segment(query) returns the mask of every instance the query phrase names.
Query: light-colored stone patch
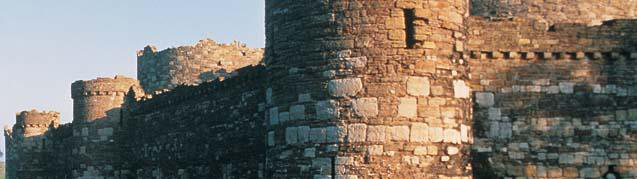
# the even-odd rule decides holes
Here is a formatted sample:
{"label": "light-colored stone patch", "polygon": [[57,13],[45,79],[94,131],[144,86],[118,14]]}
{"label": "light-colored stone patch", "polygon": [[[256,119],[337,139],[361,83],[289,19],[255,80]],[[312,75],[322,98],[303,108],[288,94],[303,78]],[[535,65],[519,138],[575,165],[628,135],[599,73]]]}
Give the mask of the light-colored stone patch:
{"label": "light-colored stone patch", "polygon": [[292,105],[290,108],[290,120],[304,120],[305,118],[305,106],[303,105]]}
{"label": "light-colored stone patch", "polygon": [[316,148],[312,148],[314,147],[310,148],[306,148],[304,151],[304,157],[315,158],[316,156]]}
{"label": "light-colored stone patch", "polygon": [[443,129],[438,127],[429,127],[428,130],[427,134],[429,135],[429,140],[432,142],[442,142],[444,138],[443,133]]}
{"label": "light-colored stone patch", "polygon": [[367,141],[370,142],[384,142],[386,138],[386,128],[388,127],[380,125],[382,126],[368,126],[367,131]]}
{"label": "light-colored stone patch", "polygon": [[285,137],[287,145],[288,144],[294,144],[298,143],[298,128],[296,127],[287,127],[285,133]]}
{"label": "light-colored stone patch", "polygon": [[575,83],[569,82],[560,82],[559,84],[559,88],[560,92],[566,94],[570,94],[574,92],[574,89]]}
{"label": "light-colored stone patch", "polygon": [[335,97],[343,97],[352,96],[356,95],[359,91],[361,91],[363,87],[362,82],[360,78],[347,78],[345,79],[340,79],[330,80],[328,83],[328,88],[329,94]]}
{"label": "light-colored stone patch", "polygon": [[301,143],[308,143],[309,141],[310,131],[310,127],[308,126],[299,126],[298,129],[298,142]]}
{"label": "light-colored stone patch", "polygon": [[459,153],[459,149],[457,147],[453,146],[449,146],[448,148],[447,146],[447,154],[450,155],[455,155]]}
{"label": "light-colored stone patch", "polygon": [[383,149],[383,145],[370,145],[367,149],[367,153],[370,155],[382,155],[384,150]]}
{"label": "light-colored stone patch", "polygon": [[377,98],[361,98],[353,100],[352,105],[354,111],[357,116],[368,117],[373,117],[377,116],[379,112],[378,109],[378,105]]}
{"label": "light-colored stone patch", "polygon": [[368,60],[366,56],[365,58],[364,56],[362,57],[357,57],[347,58],[343,58],[343,59],[345,62],[346,68],[350,69],[353,68],[362,68],[366,66]]}
{"label": "light-colored stone patch", "polygon": [[413,123],[411,127],[410,140],[412,142],[427,142],[428,140],[428,125],[425,123]]}
{"label": "light-colored stone patch", "polygon": [[410,137],[410,130],[409,126],[392,126],[394,127],[390,127],[388,130],[390,134],[389,135],[390,140],[395,141],[408,141]]}
{"label": "light-colored stone patch", "polygon": [[421,146],[419,146],[415,148],[414,151],[414,155],[422,156],[423,155],[427,155],[427,147]]}
{"label": "light-colored stone patch", "polygon": [[415,96],[429,96],[430,92],[430,83],[429,78],[425,77],[418,77],[412,76],[407,78],[407,90],[408,94]]}
{"label": "light-colored stone patch", "polygon": [[398,108],[398,115],[401,117],[407,117],[412,118],[417,116],[417,99],[415,98],[400,98],[400,102]]}
{"label": "light-colored stone patch", "polygon": [[461,141],[467,143],[465,142],[469,142],[469,133],[470,127],[465,125],[461,125],[460,136],[461,134]]}
{"label": "light-colored stone patch", "polygon": [[480,107],[492,107],[494,104],[495,103],[494,98],[494,94],[490,92],[477,92],[475,95],[476,101]]}
{"label": "light-colored stone patch", "polygon": [[444,142],[447,143],[460,144],[461,140],[460,139],[460,132],[456,130],[452,129],[444,129]]}
{"label": "light-colored stone patch", "polygon": [[278,107],[272,107],[271,109],[270,107],[269,114],[269,119],[270,125],[275,125],[279,124],[279,116]]}
{"label": "light-colored stone patch", "polygon": [[402,161],[407,164],[410,165],[416,165],[420,164],[420,158],[416,156],[403,156]]}
{"label": "light-colored stone patch", "polygon": [[354,157],[344,156],[340,156],[336,157],[335,165],[336,164],[337,165],[352,165],[356,164],[354,162]]}
{"label": "light-colored stone patch", "polygon": [[272,98],[273,94],[273,91],[271,87],[270,87],[266,89],[266,103],[268,104],[272,104],[273,102]]}
{"label": "light-colored stone patch", "polygon": [[323,100],[325,101],[320,101],[316,103],[316,111],[317,119],[322,120],[334,119],[338,117],[339,116],[338,107],[338,102],[334,100]]}
{"label": "light-colored stone patch", "polygon": [[348,134],[347,136],[348,142],[365,142],[366,138],[367,130],[367,125],[365,124],[352,124],[350,125],[349,125],[347,130]]}
{"label": "light-colored stone patch", "polygon": [[354,175],[336,175],[336,178],[334,179],[359,179],[358,176]]}
{"label": "light-colored stone patch", "polygon": [[457,98],[469,98],[470,96],[470,90],[469,86],[466,85],[465,81],[461,80],[455,80],[453,81],[454,91],[454,97]]}

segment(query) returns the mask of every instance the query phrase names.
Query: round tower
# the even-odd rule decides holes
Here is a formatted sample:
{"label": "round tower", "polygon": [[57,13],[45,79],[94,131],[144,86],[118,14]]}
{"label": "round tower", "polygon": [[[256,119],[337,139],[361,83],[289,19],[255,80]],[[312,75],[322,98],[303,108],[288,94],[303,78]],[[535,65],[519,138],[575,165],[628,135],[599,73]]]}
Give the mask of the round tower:
{"label": "round tower", "polygon": [[48,167],[52,161],[48,161],[51,157],[50,153],[53,149],[47,145],[47,134],[49,130],[58,126],[60,121],[58,112],[42,112],[33,110],[31,111],[23,111],[16,114],[16,122],[12,129],[5,129],[6,154],[7,170],[7,176],[11,178],[45,178],[51,174]]}
{"label": "round tower", "polygon": [[392,0],[365,1],[359,0],[311,1],[307,0],[266,0],[266,50],[265,60],[271,76],[271,88],[267,89],[268,117],[268,178],[350,178],[435,178],[452,177],[467,178],[471,176],[471,167],[469,161],[469,147],[472,142],[470,90],[468,84],[469,77],[462,57],[466,35],[464,21],[468,13],[468,1]]}
{"label": "round tower", "polygon": [[137,63],[138,78],[142,86],[147,93],[165,89],[171,89],[182,84],[192,85],[207,81],[211,81],[221,77],[223,78],[232,76],[232,72],[240,68],[261,63],[263,56],[263,49],[253,48],[247,48],[244,44],[237,42],[229,44],[218,44],[211,39],[202,40],[194,46],[184,46],[176,48],[171,48],[161,51],[157,51],[155,47],[149,46],[138,52],[137,57]]}
{"label": "round tower", "polygon": [[77,81],[72,84],[72,96],[74,104],[73,135],[75,144],[72,151],[74,157],[72,165],[73,174],[73,178],[98,178],[102,177],[106,178],[113,177],[116,172],[114,168],[118,162],[117,143],[117,133],[120,126],[123,122],[121,118],[122,107],[125,98],[125,94],[132,88],[137,91],[141,91],[138,81],[131,78],[117,76],[114,78],[99,78],[94,80],[84,81]]}

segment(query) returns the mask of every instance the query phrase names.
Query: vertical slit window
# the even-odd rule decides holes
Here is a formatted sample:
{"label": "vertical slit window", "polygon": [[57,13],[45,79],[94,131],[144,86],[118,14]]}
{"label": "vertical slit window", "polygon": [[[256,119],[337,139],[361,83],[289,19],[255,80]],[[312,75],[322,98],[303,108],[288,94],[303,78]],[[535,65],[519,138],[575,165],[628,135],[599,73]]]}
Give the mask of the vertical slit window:
{"label": "vertical slit window", "polygon": [[406,36],[406,45],[408,49],[413,49],[415,45],[416,41],[415,40],[415,28],[414,24],[415,18],[415,13],[414,9],[404,9],[405,30]]}

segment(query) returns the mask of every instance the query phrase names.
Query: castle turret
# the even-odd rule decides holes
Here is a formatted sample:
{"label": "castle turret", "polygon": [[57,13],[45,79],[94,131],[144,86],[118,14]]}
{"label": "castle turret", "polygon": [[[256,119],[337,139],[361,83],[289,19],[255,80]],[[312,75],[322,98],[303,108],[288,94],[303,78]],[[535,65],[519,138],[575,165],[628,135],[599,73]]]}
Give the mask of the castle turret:
{"label": "castle turret", "polygon": [[48,166],[52,161],[48,161],[51,157],[50,150],[50,142],[47,144],[47,131],[58,126],[60,122],[59,113],[55,112],[41,112],[33,110],[31,111],[23,111],[16,114],[16,122],[11,129],[5,129],[6,156],[7,168],[6,167],[7,178],[18,179],[43,178],[52,174],[48,170]]}
{"label": "castle turret", "polygon": [[465,63],[462,58],[464,49],[465,33],[464,19],[467,14],[468,1],[388,0],[369,1],[357,0],[310,1],[306,0],[266,0],[266,63],[271,73],[272,83],[267,93],[269,123],[268,134],[268,178],[371,178],[468,178],[472,175],[469,161],[469,146],[471,142],[471,110],[470,93]]}
{"label": "castle turret", "polygon": [[117,76],[114,78],[99,78],[94,80],[84,81],[77,81],[72,84],[72,96],[74,103],[73,135],[75,143],[73,150],[74,159],[73,164],[73,178],[95,178],[104,177],[106,178],[115,176],[115,168],[118,161],[117,144],[117,133],[119,128],[122,123],[121,114],[122,110],[121,108],[125,98],[125,94],[132,88],[141,91],[138,81],[131,78]]}
{"label": "castle turret", "polygon": [[255,65],[261,63],[263,56],[263,49],[253,48],[248,48],[243,44],[236,42],[229,44],[217,44],[214,40],[206,39],[201,41],[193,46],[184,46],[176,48],[171,48],[161,51],[157,51],[155,47],[149,46],[138,52],[137,59],[137,75],[144,90],[149,93],[159,90],[168,89],[172,89],[178,85],[184,84],[189,85],[198,84],[202,82],[214,80],[218,78],[226,78],[234,75],[235,70],[251,65]]}

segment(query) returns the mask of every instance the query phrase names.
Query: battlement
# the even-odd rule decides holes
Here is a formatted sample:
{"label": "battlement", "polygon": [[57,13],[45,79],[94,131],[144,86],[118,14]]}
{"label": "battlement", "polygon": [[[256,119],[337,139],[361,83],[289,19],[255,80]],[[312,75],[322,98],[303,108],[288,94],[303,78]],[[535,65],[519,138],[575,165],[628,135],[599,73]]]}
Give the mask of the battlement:
{"label": "battlement", "polygon": [[550,52],[618,52],[623,53],[637,51],[637,32],[634,28],[637,24],[637,20],[631,19],[622,19],[607,21],[600,25],[592,26],[588,26],[584,24],[568,23],[551,24],[537,20],[528,18],[513,18],[494,21],[483,17],[471,17],[467,19],[469,35],[468,33],[467,49],[471,51],[505,51]]}
{"label": "battlement", "polygon": [[30,111],[24,111],[17,113],[16,114],[16,124],[14,125],[20,126],[25,128],[29,127],[42,128],[47,128],[51,125],[59,125],[60,121],[59,117],[60,113],[56,112],[48,111],[40,111],[32,110]]}
{"label": "battlement", "polygon": [[113,78],[99,78],[92,80],[87,81],[83,80],[75,81],[72,85],[72,97],[74,98],[84,96],[123,96],[129,91],[131,87],[139,86],[139,82],[135,79],[122,76],[116,76]]}
{"label": "battlement", "polygon": [[156,47],[148,46],[138,52],[138,78],[146,93],[167,89],[171,89],[179,85],[193,85],[208,81],[212,81],[220,77],[227,78],[233,76],[233,72],[238,69],[247,66],[260,64],[263,57],[263,49],[257,48],[247,48],[245,44],[236,41],[230,44],[221,44],[209,39],[205,39],[192,46],[184,46],[157,51]]}
{"label": "battlement", "polygon": [[512,51],[470,51],[469,54],[464,56],[465,59],[511,59],[534,60],[637,60],[637,51],[633,52],[581,52],[532,52],[524,51],[520,52]]}
{"label": "battlement", "polygon": [[599,25],[604,21],[612,19],[633,18],[637,18],[637,1],[620,0],[612,1],[589,0],[549,1],[525,0],[518,0],[514,1],[508,0],[471,0],[471,15],[493,17],[497,18],[520,17],[535,19],[551,24],[560,23],[577,23],[589,25]]}

